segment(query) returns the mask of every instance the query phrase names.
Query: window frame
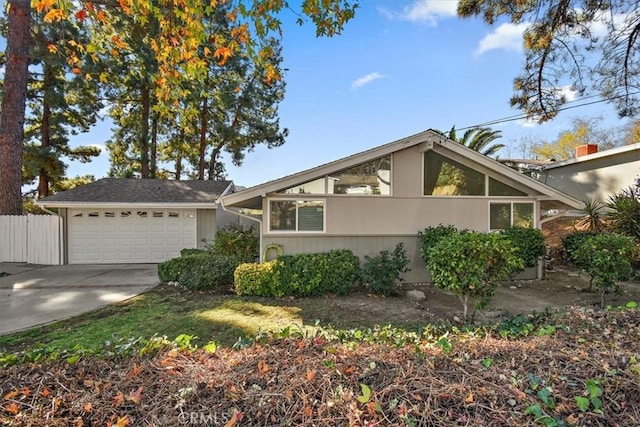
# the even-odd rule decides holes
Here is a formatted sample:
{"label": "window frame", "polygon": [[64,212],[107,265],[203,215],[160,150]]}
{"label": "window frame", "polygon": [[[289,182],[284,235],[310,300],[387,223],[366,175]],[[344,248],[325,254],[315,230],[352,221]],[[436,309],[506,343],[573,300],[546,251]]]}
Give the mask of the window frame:
{"label": "window frame", "polygon": [[532,223],[531,228],[537,228],[538,223],[538,219],[536,213],[536,209],[537,205],[536,201],[532,200],[520,200],[508,199],[510,200],[502,199],[494,199],[488,202],[488,230],[491,232],[496,232],[504,229],[502,228],[491,228],[491,206],[495,204],[509,204],[510,208],[510,227],[514,227],[514,204],[527,204],[532,205]]}
{"label": "window frame", "polygon": [[[326,215],[327,209],[326,198],[310,197],[306,198],[296,197],[298,198],[286,197],[271,197],[267,199],[267,232],[273,234],[326,234]],[[279,202],[277,201],[294,202],[296,207],[295,216],[295,230],[290,230],[272,229],[271,224],[272,202]],[[299,202],[306,202],[321,202],[323,210],[322,215],[322,230],[298,230],[299,224],[298,215]]]}

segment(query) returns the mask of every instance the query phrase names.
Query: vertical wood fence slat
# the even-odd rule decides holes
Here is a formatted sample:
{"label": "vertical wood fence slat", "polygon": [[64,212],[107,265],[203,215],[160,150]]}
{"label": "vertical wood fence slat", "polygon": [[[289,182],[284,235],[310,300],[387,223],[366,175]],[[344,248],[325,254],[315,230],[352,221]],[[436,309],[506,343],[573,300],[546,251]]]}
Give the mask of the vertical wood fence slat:
{"label": "vertical wood fence slat", "polygon": [[58,265],[62,262],[61,218],[53,215],[36,215],[30,214],[21,216],[0,216],[0,261],[9,262],[25,262],[35,264]]}

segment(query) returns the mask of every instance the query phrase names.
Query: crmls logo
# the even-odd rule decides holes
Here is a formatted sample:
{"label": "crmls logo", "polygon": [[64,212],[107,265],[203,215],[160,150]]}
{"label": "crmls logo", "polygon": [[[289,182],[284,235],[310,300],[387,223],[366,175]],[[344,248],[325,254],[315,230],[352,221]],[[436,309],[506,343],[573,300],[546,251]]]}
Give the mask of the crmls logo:
{"label": "crmls logo", "polygon": [[209,413],[205,412],[183,412],[178,415],[178,422],[180,425],[193,426],[224,426],[228,421],[227,417],[222,417],[216,414]]}

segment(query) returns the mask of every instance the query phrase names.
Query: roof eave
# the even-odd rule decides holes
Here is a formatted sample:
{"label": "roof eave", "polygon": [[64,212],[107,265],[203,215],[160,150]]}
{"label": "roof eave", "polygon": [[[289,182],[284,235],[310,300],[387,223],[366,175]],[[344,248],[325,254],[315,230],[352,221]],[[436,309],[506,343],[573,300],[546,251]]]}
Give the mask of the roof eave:
{"label": "roof eave", "polygon": [[186,203],[151,203],[147,202],[143,203],[121,202],[101,202],[57,201],[45,202],[47,201],[35,201],[36,205],[49,208],[183,208],[187,209],[192,208],[211,208],[215,209],[217,204],[217,200],[214,202],[202,202],[196,203],[192,202]]}

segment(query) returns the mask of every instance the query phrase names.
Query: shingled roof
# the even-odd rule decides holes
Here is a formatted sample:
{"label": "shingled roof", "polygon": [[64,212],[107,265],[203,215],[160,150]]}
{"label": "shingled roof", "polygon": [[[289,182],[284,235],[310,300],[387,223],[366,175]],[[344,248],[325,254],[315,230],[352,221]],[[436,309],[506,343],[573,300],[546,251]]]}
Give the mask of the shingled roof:
{"label": "shingled roof", "polygon": [[49,196],[39,200],[38,205],[51,206],[69,204],[122,204],[126,203],[135,204],[183,204],[187,203],[202,204],[214,204],[218,198],[233,182],[225,180],[219,181],[200,180],[196,181],[185,181],[150,179],[103,178],[97,181]]}

